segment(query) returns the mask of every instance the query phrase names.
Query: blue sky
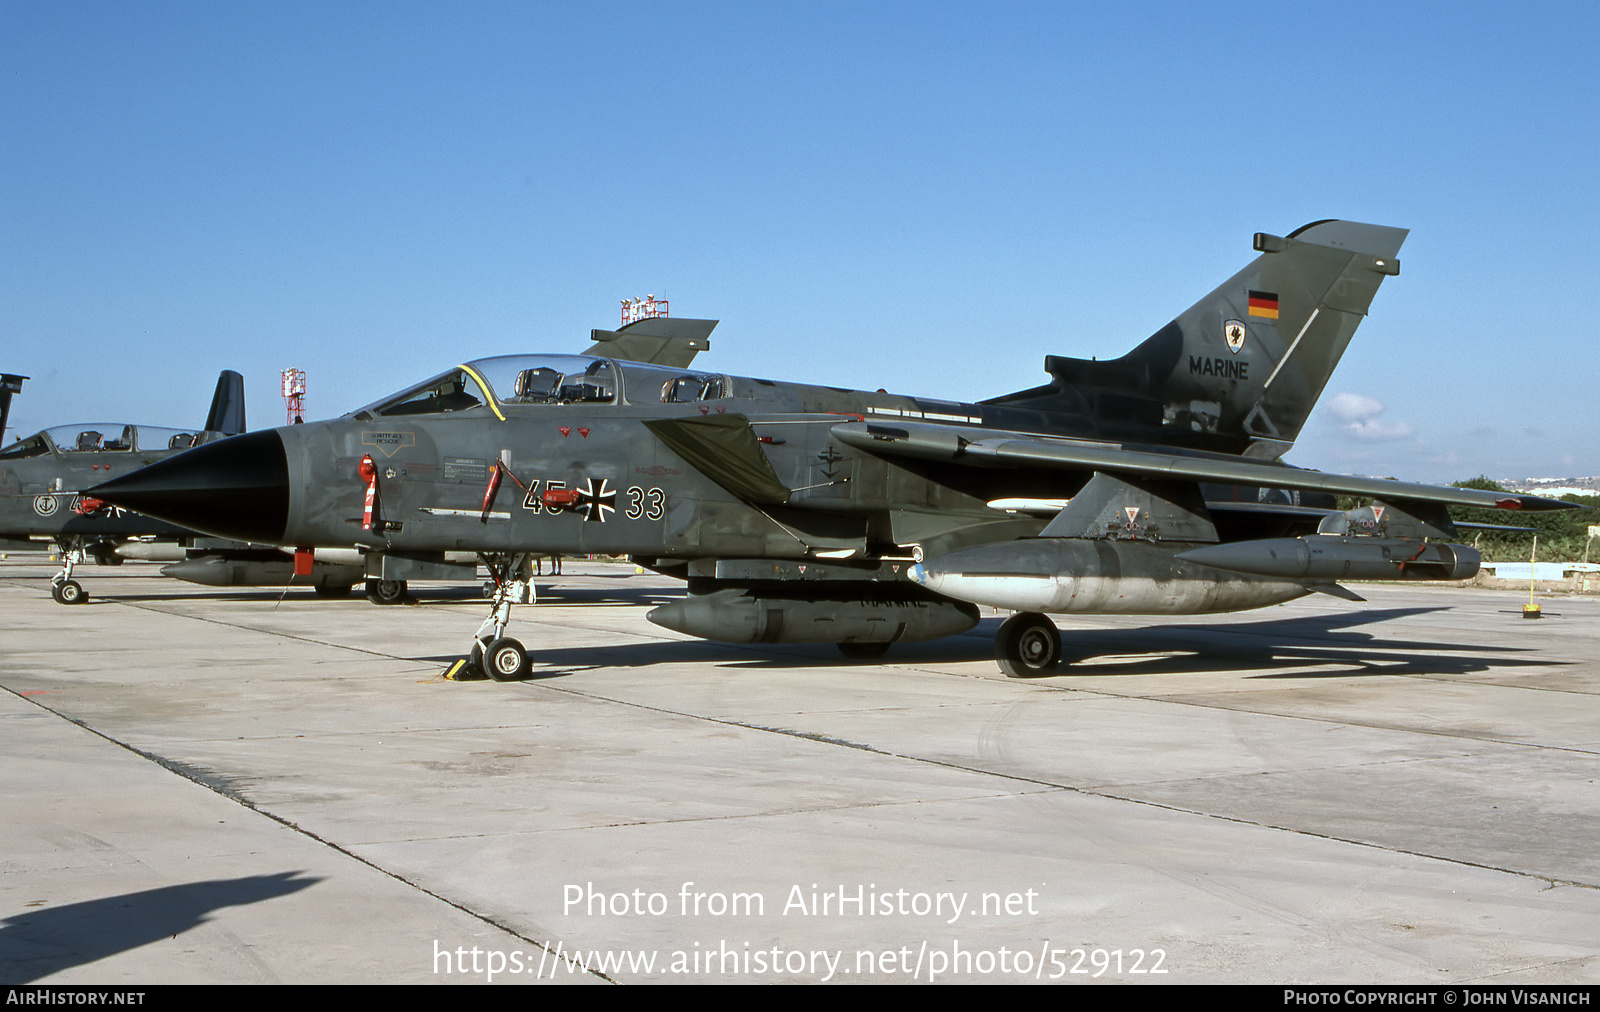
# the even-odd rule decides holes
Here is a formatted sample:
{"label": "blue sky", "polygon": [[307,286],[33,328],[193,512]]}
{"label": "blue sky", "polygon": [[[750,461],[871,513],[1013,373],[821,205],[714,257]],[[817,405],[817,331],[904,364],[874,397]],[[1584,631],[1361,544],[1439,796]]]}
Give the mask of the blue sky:
{"label": "blue sky", "polygon": [[1599,475],[1590,302],[1596,287],[1600,99],[1592,50],[1600,15],[1592,4],[1034,4],[8,3],[0,14],[0,369],[32,375],[12,411],[20,433],[80,419],[196,425],[222,367],[245,374],[253,426],[282,423],[278,370],[305,368],[312,416],[333,416],[466,358],[519,351],[581,351],[591,328],[616,326],[619,300],[652,292],[671,300],[673,314],[723,320],[699,365],[731,373],[976,400],[1041,382],[1044,354],[1115,357],[1142,340],[1249,260],[1251,235],[1335,216],[1411,228],[1399,277],[1386,283],[1289,461],[1325,469],[1445,481],[1477,475]]}

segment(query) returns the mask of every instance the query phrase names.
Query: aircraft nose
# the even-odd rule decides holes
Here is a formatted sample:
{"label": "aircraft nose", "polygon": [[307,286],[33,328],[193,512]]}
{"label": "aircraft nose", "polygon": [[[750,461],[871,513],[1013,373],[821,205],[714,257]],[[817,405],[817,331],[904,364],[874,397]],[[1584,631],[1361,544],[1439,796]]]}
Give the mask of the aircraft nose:
{"label": "aircraft nose", "polygon": [[208,443],[86,490],[85,494],[182,527],[229,539],[269,544],[282,544],[289,511],[289,475],[284,441],[277,431],[267,430]]}

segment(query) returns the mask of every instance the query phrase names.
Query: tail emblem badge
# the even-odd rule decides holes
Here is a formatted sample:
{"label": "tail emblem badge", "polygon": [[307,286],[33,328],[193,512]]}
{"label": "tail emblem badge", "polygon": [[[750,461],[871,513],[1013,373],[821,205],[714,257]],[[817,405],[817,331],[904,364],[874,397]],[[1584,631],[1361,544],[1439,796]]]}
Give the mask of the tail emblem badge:
{"label": "tail emblem badge", "polygon": [[1228,347],[1234,354],[1238,354],[1244,345],[1246,334],[1246,326],[1239,320],[1230,320],[1224,323],[1223,330]]}

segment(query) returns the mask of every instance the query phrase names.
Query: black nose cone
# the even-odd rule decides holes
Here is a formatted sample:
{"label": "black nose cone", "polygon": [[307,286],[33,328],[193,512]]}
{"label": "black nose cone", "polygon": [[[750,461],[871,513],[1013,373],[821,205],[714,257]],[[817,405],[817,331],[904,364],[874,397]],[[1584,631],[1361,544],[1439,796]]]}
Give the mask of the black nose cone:
{"label": "black nose cone", "polygon": [[208,443],[89,489],[85,494],[137,512],[207,534],[230,539],[276,545],[283,543],[289,508],[289,478],[284,442],[276,431],[266,430]]}

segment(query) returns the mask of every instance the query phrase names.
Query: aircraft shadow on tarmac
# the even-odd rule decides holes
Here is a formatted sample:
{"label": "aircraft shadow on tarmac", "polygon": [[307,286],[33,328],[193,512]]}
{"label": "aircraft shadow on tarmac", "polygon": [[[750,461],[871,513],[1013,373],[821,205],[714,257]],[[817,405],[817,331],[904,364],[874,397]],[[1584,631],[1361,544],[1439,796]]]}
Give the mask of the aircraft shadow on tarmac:
{"label": "aircraft shadow on tarmac", "polygon": [[[1456,675],[1487,671],[1491,668],[1563,665],[1565,661],[1523,656],[1532,648],[1389,637],[1359,628],[1449,609],[1441,607],[1370,610],[1243,623],[1155,625],[1139,629],[1063,632],[1063,665],[1074,664],[1105,657],[1121,658],[1059,672],[1099,676],[1194,672],[1214,670],[1252,671],[1251,678],[1318,678],[1360,675]],[[1304,670],[1334,666],[1339,670]]]}
{"label": "aircraft shadow on tarmac", "polygon": [[[1230,670],[1249,671],[1252,678],[1311,678],[1380,675],[1468,674],[1500,667],[1553,666],[1569,662],[1521,656],[1528,648],[1390,637],[1362,628],[1448,609],[1444,608],[1400,608],[1367,610],[1251,622],[1159,624],[1127,629],[1074,630],[1069,623],[1062,628],[1063,664],[1047,677],[1146,675]],[[772,644],[732,645],[698,641],[660,641],[530,650],[534,681],[601,667],[645,667],[662,664],[708,664],[728,668],[776,668],[835,667],[872,662],[848,661],[829,644]],[[992,617],[964,635],[931,641],[893,645],[880,662],[889,665],[992,660],[995,634],[1003,619]],[[444,664],[456,658],[452,655],[413,659]],[[1087,665],[1096,658],[1117,658]]]}
{"label": "aircraft shadow on tarmac", "polygon": [[211,912],[226,907],[251,904],[291,894],[323,880],[319,877],[299,877],[305,873],[295,871],[225,880],[195,882],[35,910],[0,920],[0,978],[15,983],[29,983],[73,967],[89,964],[189,930],[209,921]]}

